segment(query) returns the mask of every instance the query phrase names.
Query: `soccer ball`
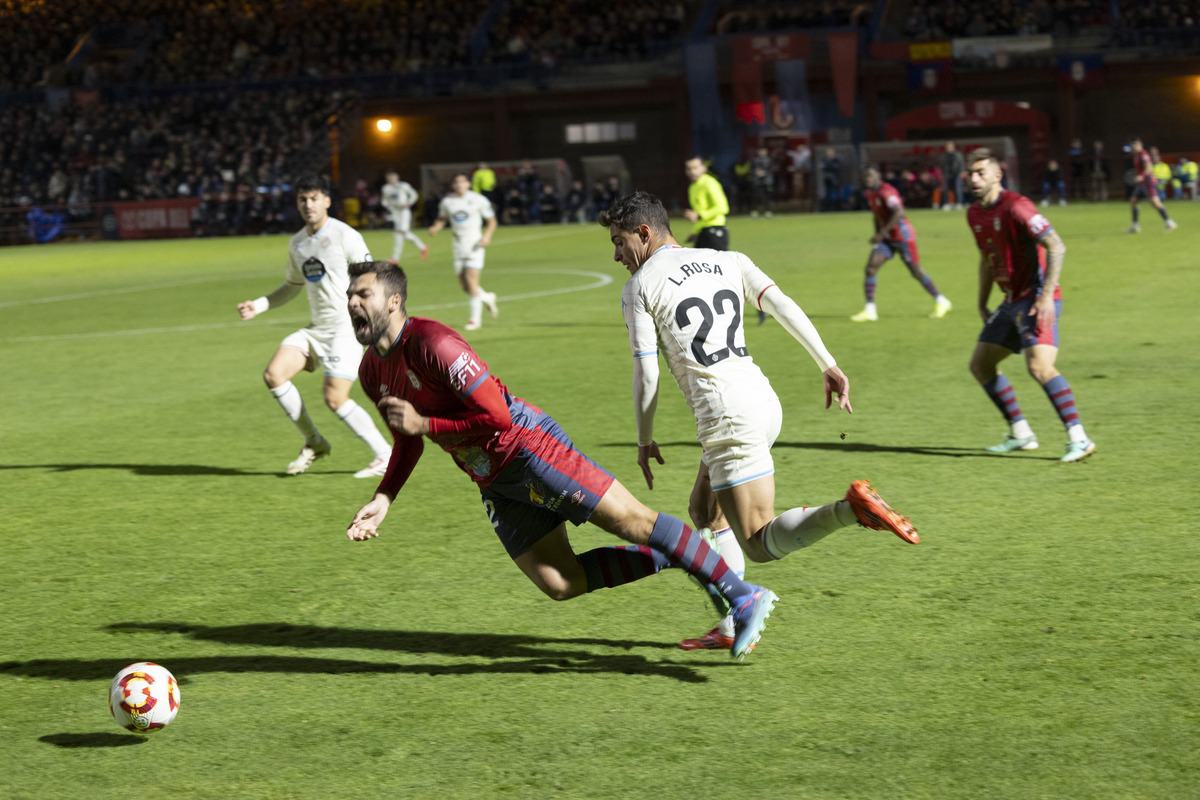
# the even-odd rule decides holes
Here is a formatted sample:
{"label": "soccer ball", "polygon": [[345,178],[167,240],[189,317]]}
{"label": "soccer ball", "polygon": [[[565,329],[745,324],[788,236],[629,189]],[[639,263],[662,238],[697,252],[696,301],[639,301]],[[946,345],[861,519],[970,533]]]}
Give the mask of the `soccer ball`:
{"label": "soccer ball", "polygon": [[111,714],[119,725],[137,734],[149,734],[162,729],[174,719],[180,706],[180,692],[175,678],[166,668],[151,662],[138,662],[125,667],[114,678],[109,689],[109,705]]}

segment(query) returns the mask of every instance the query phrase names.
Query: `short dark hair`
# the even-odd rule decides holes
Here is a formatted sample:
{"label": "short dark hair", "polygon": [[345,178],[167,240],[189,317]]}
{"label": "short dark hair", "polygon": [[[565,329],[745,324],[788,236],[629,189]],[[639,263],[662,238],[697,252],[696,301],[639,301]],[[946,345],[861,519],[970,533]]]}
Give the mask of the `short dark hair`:
{"label": "short dark hair", "polygon": [[862,167],[861,172],[864,174],[869,171],[873,171],[881,175],[884,174],[883,173],[879,165],[873,162],[869,162]]}
{"label": "short dark hair", "polygon": [[990,148],[984,147],[975,147],[966,158],[968,166],[982,161],[989,160],[995,162],[998,166],[1000,161]]}
{"label": "short dark hair", "polygon": [[350,264],[348,268],[348,274],[351,280],[366,274],[376,274],[376,282],[381,286],[386,298],[399,293],[401,300],[401,311],[407,313],[405,307],[407,296],[407,276],[400,266],[388,261],[370,261]]}
{"label": "short dark hair", "polygon": [[298,196],[305,193],[315,190],[321,192],[327,196],[331,196],[331,189],[329,181],[323,176],[315,174],[308,174],[296,180],[295,189]]}
{"label": "short dark hair", "polygon": [[643,223],[656,232],[670,234],[669,218],[665,208],[657,197],[645,191],[636,191],[619,199],[608,209],[599,214],[598,223],[605,228],[615,226],[620,230],[629,232],[634,231]]}

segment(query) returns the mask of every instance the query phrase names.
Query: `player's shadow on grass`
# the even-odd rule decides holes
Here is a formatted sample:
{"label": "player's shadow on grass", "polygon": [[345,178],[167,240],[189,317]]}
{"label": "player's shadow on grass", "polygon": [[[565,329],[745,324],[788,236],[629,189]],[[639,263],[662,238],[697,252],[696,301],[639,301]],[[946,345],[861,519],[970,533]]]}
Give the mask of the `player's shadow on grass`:
{"label": "player's shadow on grass", "polygon": [[[874,444],[870,443],[832,442],[790,442],[776,441],[772,449],[781,448],[806,449],[864,453],[892,453],[957,458],[996,458],[1059,461],[1057,456],[1033,456],[1026,453],[991,453],[982,448],[969,448],[949,446],[918,446],[906,447]],[[699,442],[692,441],[659,442],[659,447],[685,447],[700,448]],[[625,442],[601,443],[599,447],[611,447],[634,448],[637,443]]]}
{"label": "player's shadow on grass", "polygon": [[[615,641],[590,638],[558,639],[534,636],[329,628],[272,623],[213,627],[172,622],[152,623],[129,622],[107,626],[112,631],[182,634],[198,640],[240,645],[298,648],[345,648],[396,651],[416,654],[480,659],[475,661],[450,664],[402,664],[343,659],[290,656],[229,655],[197,657],[171,657],[169,667],[182,684],[198,673],[272,672],[330,674],[374,673],[443,676],[485,674],[588,674],[609,673],[661,677],[688,683],[704,683],[709,679],[697,670],[731,666],[731,662],[682,663],[649,659],[639,655],[597,653],[578,646],[631,648],[672,648],[663,642]],[[39,659],[0,663],[0,673],[63,680],[107,680],[128,663],[128,659],[68,660]]]}
{"label": "player's shadow on grass", "polygon": [[144,744],[146,739],[138,736],[96,732],[81,734],[65,733],[46,735],[37,740],[62,748],[88,748],[119,747]]}

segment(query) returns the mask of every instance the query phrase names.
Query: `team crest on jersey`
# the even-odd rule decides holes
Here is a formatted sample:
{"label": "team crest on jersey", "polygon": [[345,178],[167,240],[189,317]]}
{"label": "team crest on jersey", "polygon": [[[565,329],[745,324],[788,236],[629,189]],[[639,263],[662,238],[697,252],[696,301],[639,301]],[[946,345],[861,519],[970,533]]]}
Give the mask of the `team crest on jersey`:
{"label": "team crest on jersey", "polygon": [[388,396],[388,384],[381,384],[379,387],[379,391],[381,396]]}
{"label": "team crest on jersey", "polygon": [[326,272],[325,266],[321,260],[315,257],[311,257],[306,260],[302,266],[302,271],[306,279],[310,282],[318,282],[325,276]]}
{"label": "team crest on jersey", "polygon": [[410,384],[411,384],[414,389],[419,391],[422,387],[422,385],[418,377],[411,370],[406,372],[406,375]]}
{"label": "team crest on jersey", "polygon": [[1001,222],[999,217],[993,218],[994,227],[997,232],[1001,230]]}
{"label": "team crest on jersey", "polygon": [[327,237],[322,237],[319,241],[320,247],[325,248],[329,248],[332,244],[331,240]]}
{"label": "team crest on jersey", "polygon": [[976,225],[972,227],[974,227],[974,231],[978,233],[982,231],[982,226],[978,225]]}

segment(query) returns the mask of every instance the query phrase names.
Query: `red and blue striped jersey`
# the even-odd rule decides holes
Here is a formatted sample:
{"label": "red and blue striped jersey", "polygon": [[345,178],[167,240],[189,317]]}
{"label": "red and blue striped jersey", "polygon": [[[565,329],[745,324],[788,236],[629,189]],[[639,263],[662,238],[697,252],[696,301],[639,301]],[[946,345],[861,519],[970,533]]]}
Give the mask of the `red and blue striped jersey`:
{"label": "red and blue striped jersey", "polygon": [[[452,456],[458,466],[480,485],[488,485],[529,440],[538,438],[537,424],[544,415],[540,409],[513,396],[456,330],[434,320],[412,316],[386,356],[380,356],[374,347],[367,347],[358,372],[363,391],[377,404],[383,397],[394,396],[408,401],[431,424],[428,438]],[[394,496],[410,475],[423,450],[423,437],[406,435],[392,427],[395,444],[387,473],[381,482],[378,490]]]}
{"label": "red and blue striped jersey", "polygon": [[[876,231],[882,230],[887,224],[896,208],[904,209],[900,193],[892,186],[886,182],[881,184],[878,190],[865,189],[864,196],[874,215]],[[895,242],[915,239],[915,232],[906,217],[902,217],[899,223],[886,235],[885,240]]]}
{"label": "red and blue striped jersey", "polygon": [[[1038,243],[1053,227],[1029,199],[1012,191],[1003,190],[995,204],[985,208],[977,201],[968,208],[967,220],[982,256],[986,260],[996,284],[1005,292],[1007,300],[1014,301],[1039,296],[1043,280],[1045,265],[1045,249]],[[1061,288],[1056,286],[1053,299],[1061,299]]]}

